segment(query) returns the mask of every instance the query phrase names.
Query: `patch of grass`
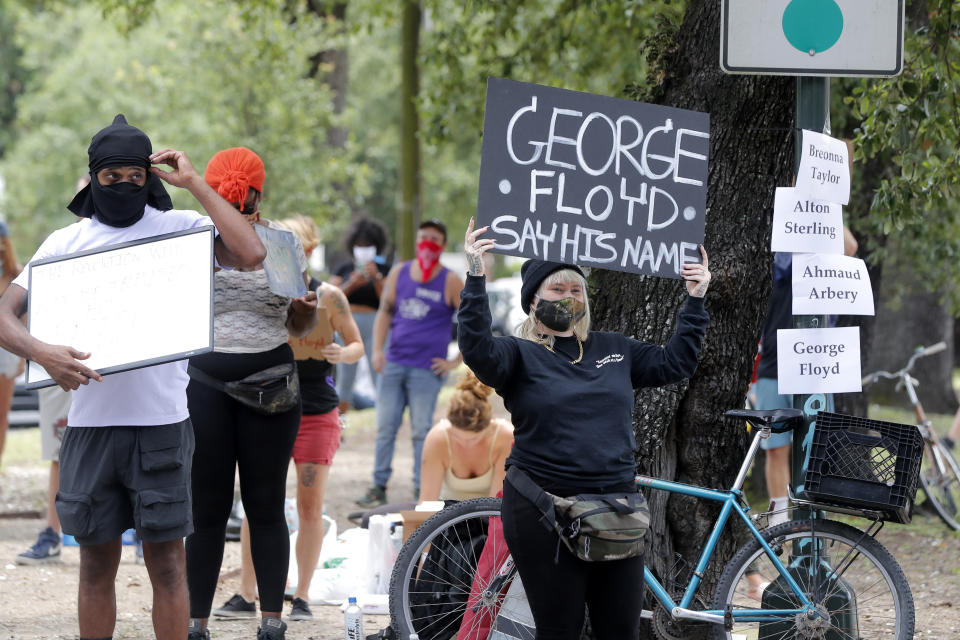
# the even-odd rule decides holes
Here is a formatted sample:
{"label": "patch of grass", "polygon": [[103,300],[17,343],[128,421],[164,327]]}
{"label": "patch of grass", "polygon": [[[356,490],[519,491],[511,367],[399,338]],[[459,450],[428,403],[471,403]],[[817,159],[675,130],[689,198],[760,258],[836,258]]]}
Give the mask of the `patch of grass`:
{"label": "patch of grass", "polygon": [[41,460],[41,445],[40,432],[38,428],[21,428],[17,429],[10,429],[7,434],[1,467],[6,468],[12,466],[40,466],[48,464]]}

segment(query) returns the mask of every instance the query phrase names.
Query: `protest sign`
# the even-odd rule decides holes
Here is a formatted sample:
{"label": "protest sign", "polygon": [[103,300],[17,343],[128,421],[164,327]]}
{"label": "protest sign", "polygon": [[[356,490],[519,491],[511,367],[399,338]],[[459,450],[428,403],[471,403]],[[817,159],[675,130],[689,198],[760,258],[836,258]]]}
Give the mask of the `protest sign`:
{"label": "protest sign", "polygon": [[795,394],[857,392],[861,391],[859,327],[844,327],[823,329],[778,329],[777,336],[778,392],[784,395]]}
{"label": "protest sign", "polygon": [[870,280],[865,263],[860,259],[839,255],[811,254],[798,254],[793,256],[792,274],[793,300],[792,311],[794,315],[828,315],[833,314],[856,315],[874,315],[874,302]]}
{"label": "protest sign", "polygon": [[[83,363],[103,375],[184,359],[213,349],[213,226],[208,226],[32,262],[29,266],[28,303],[29,333],[47,343],[68,345],[92,355]],[[26,373],[27,387],[38,388],[55,384],[43,367],[30,360]]]}
{"label": "protest sign", "polygon": [[850,191],[850,178],[849,147],[845,141],[804,129],[800,163],[797,173],[796,186],[797,194],[820,200],[846,205],[849,201]]}
{"label": "protest sign", "polygon": [[485,236],[496,240],[494,252],[679,279],[682,263],[701,261],[697,248],[704,234],[709,140],[708,114],[495,78],[488,79],[476,226],[491,226]]}
{"label": "protest sign", "polygon": [[298,259],[298,249],[294,233],[284,229],[275,229],[256,223],[254,227],[258,236],[265,246],[267,253],[264,265],[268,286],[272,292],[280,296],[295,298],[305,295],[307,291]]}
{"label": "protest sign", "polygon": [[311,359],[321,360],[325,359],[322,352],[323,348],[333,342],[333,330],[328,315],[327,309],[323,307],[318,307],[318,321],[316,327],[306,336],[298,338],[290,338],[288,342],[292,348],[295,360],[302,360]]}
{"label": "protest sign", "polygon": [[797,189],[786,187],[776,188],[771,245],[771,250],[798,253],[827,253],[842,254],[844,246],[843,237],[842,209],[839,204],[813,199],[797,193]]}

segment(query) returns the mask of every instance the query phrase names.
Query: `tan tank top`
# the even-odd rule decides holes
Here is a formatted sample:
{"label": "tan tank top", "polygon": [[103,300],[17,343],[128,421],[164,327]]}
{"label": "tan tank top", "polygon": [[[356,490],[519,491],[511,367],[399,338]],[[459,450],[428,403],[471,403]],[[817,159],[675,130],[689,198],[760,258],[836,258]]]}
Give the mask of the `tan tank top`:
{"label": "tan tank top", "polygon": [[453,454],[449,436],[449,430],[444,430],[450,462],[445,472],[440,494],[440,500],[464,500],[489,496],[492,484],[493,474],[493,452],[499,430],[499,425],[495,419],[490,426],[494,428],[494,434],[492,438],[488,455],[489,468],[484,474],[471,478],[460,478],[454,475],[452,471]]}

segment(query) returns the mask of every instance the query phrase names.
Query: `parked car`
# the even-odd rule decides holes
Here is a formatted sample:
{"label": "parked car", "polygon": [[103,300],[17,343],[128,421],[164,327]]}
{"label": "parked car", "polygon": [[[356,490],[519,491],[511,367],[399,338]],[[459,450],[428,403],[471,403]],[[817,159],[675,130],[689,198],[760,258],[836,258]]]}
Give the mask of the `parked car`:
{"label": "parked car", "polygon": [[35,426],[39,424],[38,395],[36,389],[27,389],[25,385],[25,378],[22,374],[15,380],[15,389],[11,404],[11,408],[8,414],[8,421],[11,427],[24,427]]}
{"label": "parked car", "polygon": [[520,291],[522,282],[520,276],[495,279],[487,283],[487,292],[492,318],[492,333],[497,336],[505,336],[514,335],[514,330],[526,318],[520,306]]}

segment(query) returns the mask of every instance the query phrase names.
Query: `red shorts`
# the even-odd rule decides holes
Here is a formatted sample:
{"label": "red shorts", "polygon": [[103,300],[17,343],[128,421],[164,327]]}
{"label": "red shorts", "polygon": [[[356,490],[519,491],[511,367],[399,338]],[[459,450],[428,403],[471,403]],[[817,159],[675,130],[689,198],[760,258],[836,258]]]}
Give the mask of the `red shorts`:
{"label": "red shorts", "polygon": [[324,414],[310,415],[302,415],[299,430],[294,446],[292,455],[295,463],[314,463],[326,465],[332,465],[334,455],[340,445],[341,427],[338,408]]}

